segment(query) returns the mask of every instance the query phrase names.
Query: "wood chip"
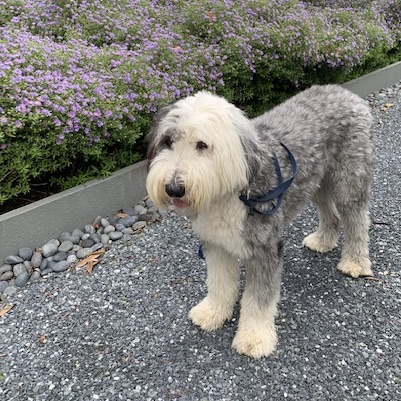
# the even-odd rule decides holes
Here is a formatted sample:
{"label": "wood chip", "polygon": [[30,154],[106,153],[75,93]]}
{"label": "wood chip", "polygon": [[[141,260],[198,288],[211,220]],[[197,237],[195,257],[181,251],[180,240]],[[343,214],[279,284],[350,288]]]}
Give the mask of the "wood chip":
{"label": "wood chip", "polygon": [[14,306],[15,305],[7,305],[2,309],[0,311],[0,317],[4,315],[10,311]]}
{"label": "wood chip", "polygon": [[86,268],[85,272],[89,274],[93,272],[93,268],[96,264],[100,262],[102,254],[106,252],[104,248],[103,248],[99,250],[92,253],[92,254],[85,258],[79,261],[76,265],[77,268],[84,267]]}
{"label": "wood chip", "polygon": [[377,282],[382,283],[385,281],[383,279],[372,276],[367,276],[363,278],[366,280]]}

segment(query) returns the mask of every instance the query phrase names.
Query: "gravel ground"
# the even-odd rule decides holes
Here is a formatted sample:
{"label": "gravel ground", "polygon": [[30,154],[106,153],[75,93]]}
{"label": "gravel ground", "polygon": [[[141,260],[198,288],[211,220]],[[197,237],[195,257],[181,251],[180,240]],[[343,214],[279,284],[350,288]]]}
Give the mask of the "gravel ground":
{"label": "gravel ground", "polygon": [[0,319],[0,399],[10,401],[177,400],[401,400],[401,250],[400,239],[401,158],[400,154],[401,84],[370,97],[376,119],[376,166],[372,204],[371,255],[377,280],[352,279],[337,273],[338,249],[327,255],[318,255],[299,246],[304,236],[316,226],[316,215],[312,207],[300,216],[286,232],[285,269],[279,315],[277,319],[279,342],[277,351],[269,358],[254,360],[235,354],[230,347],[236,329],[239,312],[238,305],[231,321],[215,333],[205,333],[188,322],[187,311],[205,295],[205,265],[197,256],[198,244],[187,221],[173,212],[159,223],[151,224],[141,233],[115,242],[90,275],[80,271],[67,274],[55,274],[26,286],[6,300],[15,306]]}

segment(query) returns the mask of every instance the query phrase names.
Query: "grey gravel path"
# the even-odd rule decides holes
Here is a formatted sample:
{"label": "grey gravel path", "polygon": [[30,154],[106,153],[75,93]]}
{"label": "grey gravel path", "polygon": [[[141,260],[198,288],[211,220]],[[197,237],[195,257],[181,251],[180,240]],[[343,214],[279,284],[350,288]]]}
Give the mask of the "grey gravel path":
{"label": "grey gravel path", "polygon": [[230,348],[237,324],[239,310],[237,306],[232,320],[215,333],[205,333],[189,323],[186,312],[205,295],[205,265],[197,256],[197,242],[187,221],[173,213],[161,222],[150,225],[140,234],[115,242],[91,275],[79,272],[55,275],[26,286],[6,301],[15,307],[0,319],[0,399],[21,401],[164,400],[401,400],[401,231],[400,227],[401,207],[401,94],[398,85],[372,97],[376,122],[376,169],[372,204],[371,255],[378,281],[356,280],[343,276],[335,269],[340,255],[337,250],[327,255],[318,255],[300,247],[303,236],[313,230],[317,220],[312,207],[299,217],[286,232],[285,272],[278,321],[279,347],[272,357],[255,361],[236,354]]}

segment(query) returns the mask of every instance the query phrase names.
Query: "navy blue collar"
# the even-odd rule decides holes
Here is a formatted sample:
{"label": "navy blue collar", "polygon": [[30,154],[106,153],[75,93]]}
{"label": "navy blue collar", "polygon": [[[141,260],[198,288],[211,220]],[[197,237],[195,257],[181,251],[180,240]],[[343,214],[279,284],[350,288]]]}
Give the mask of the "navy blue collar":
{"label": "navy blue collar", "polygon": [[[291,177],[284,181],[283,181],[281,169],[276,155],[273,151],[273,160],[277,177],[278,183],[277,187],[262,195],[254,197],[249,197],[249,193],[243,191],[239,197],[239,198],[250,210],[251,215],[254,211],[259,214],[270,215],[277,211],[282,201],[283,195],[292,183],[297,171],[297,164],[295,158],[291,152],[284,144],[280,142],[281,146],[287,151],[288,156],[291,163],[292,173]],[[258,203],[262,203],[275,200],[277,200],[270,209],[262,212],[255,207]]]}

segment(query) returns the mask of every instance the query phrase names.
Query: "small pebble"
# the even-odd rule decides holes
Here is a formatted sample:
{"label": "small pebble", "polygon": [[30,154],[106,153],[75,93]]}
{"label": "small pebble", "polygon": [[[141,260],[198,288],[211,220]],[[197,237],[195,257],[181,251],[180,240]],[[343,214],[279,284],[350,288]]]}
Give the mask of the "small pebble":
{"label": "small pebble", "polygon": [[150,208],[155,206],[154,202],[149,198],[148,197],[145,201],[145,204],[147,208]]}
{"label": "small pebble", "polygon": [[88,224],[86,226],[85,224],[84,231],[84,232],[88,234],[92,234],[95,233],[96,230],[95,229],[92,225]]}
{"label": "small pebble", "polygon": [[73,237],[77,237],[81,238],[81,236],[85,233],[82,230],[78,229],[74,229],[71,234]]}
{"label": "small pebble", "polygon": [[158,207],[157,206],[153,206],[149,208],[148,209],[148,213],[151,213],[152,214],[158,211]]}
{"label": "small pebble", "polygon": [[47,242],[55,245],[58,247],[60,245],[60,241],[57,239],[52,239]]}
{"label": "small pebble", "polygon": [[142,229],[146,226],[147,223],[144,221],[139,221],[135,223],[134,223],[132,227],[134,231]]}
{"label": "small pebble", "polygon": [[21,287],[25,285],[28,281],[30,277],[29,273],[25,270],[26,271],[23,271],[17,276],[15,280],[15,284],[17,287]]}
{"label": "small pebble", "polygon": [[94,245],[95,242],[90,238],[86,238],[88,239],[82,240],[81,245],[84,248],[89,248]]}
{"label": "small pebble", "polygon": [[21,258],[25,260],[29,260],[31,259],[33,254],[33,250],[31,248],[27,247],[24,247],[19,250],[18,254]]}
{"label": "small pebble", "polygon": [[13,266],[13,273],[16,278],[21,272],[27,272],[27,270],[24,264],[20,263]]}
{"label": "small pebble", "polygon": [[111,225],[114,225],[118,222],[119,218],[120,217],[115,216],[111,216],[107,218],[109,219],[108,220]]}
{"label": "small pebble", "polygon": [[31,275],[29,279],[29,282],[33,282],[38,280],[40,278],[41,274],[40,270],[35,270]]}
{"label": "small pebble", "polygon": [[138,215],[146,213],[147,209],[141,205],[136,205],[134,208],[136,216],[137,215]]}
{"label": "small pebble", "polygon": [[69,266],[68,262],[65,260],[64,260],[57,262],[52,268],[52,270],[55,272],[61,272],[67,270]]}
{"label": "small pebble", "polygon": [[61,241],[61,243],[62,243],[67,240],[71,237],[71,233],[67,232],[62,232],[64,233],[61,233],[59,237],[59,241]]}
{"label": "small pebble", "polygon": [[34,268],[41,267],[42,262],[43,258],[42,254],[43,253],[35,251],[37,252],[34,252],[32,257],[31,260],[31,266]]}
{"label": "small pebble", "polygon": [[17,287],[15,286],[11,286],[11,285],[7,287],[3,292],[3,296],[7,296],[15,294],[17,291]]}
{"label": "small pebble", "polygon": [[15,255],[11,255],[7,257],[4,262],[6,264],[14,265],[15,264],[22,263],[23,261],[24,260],[20,257]]}
{"label": "small pebble", "polygon": [[0,275],[0,281],[3,281],[12,279],[14,276],[13,272],[11,271],[7,271],[5,272]]}
{"label": "small pebble", "polygon": [[89,236],[92,234],[86,233],[82,235],[81,238],[83,240],[85,240],[91,237]]}
{"label": "small pebble", "polygon": [[122,232],[118,231],[113,231],[115,232],[110,232],[109,235],[110,239],[114,241],[114,240],[118,240],[118,239],[122,238],[123,234]]}
{"label": "small pebble", "polygon": [[120,219],[118,223],[124,225],[126,227],[132,226],[137,220],[136,218],[132,216],[127,216],[129,217],[124,217]]}
{"label": "small pebble", "polygon": [[47,268],[41,271],[41,275],[44,276],[53,272],[52,268],[48,267],[50,268]]}
{"label": "small pebble", "polygon": [[59,252],[53,256],[53,261],[58,262],[63,261],[61,260],[66,260],[68,256],[68,253],[66,252]]}
{"label": "small pebble", "polygon": [[[48,265],[48,261],[47,259],[43,259],[39,267],[41,269],[39,270],[44,270],[46,269]],[[34,267],[36,266],[31,265]]]}
{"label": "small pebble", "polygon": [[152,221],[152,215],[150,214],[142,214],[138,216],[138,221],[143,221],[147,222]]}
{"label": "small pebble", "polygon": [[78,259],[75,254],[71,254],[73,255],[69,255],[66,260],[68,264],[69,263],[70,264],[75,263],[79,260]]}
{"label": "small pebble", "polygon": [[74,244],[79,244],[81,237],[82,236],[74,235],[76,236],[72,235],[67,239],[70,241]]}
{"label": "small pebble", "polygon": [[135,214],[135,209],[132,207],[126,207],[122,209],[122,212],[125,214],[132,216]]}
{"label": "small pebble", "polygon": [[103,218],[102,218],[100,222],[101,224],[104,228],[110,225],[109,221],[107,219]]}
{"label": "small pebble", "polygon": [[109,243],[110,239],[109,235],[107,234],[102,234],[101,237],[101,243],[105,245],[107,245]]}
{"label": "small pebble", "polygon": [[11,271],[12,270],[12,266],[8,264],[3,264],[5,265],[0,266],[0,275],[5,272],[7,271]]}
{"label": "small pebble", "polygon": [[122,230],[126,228],[127,227],[123,224],[118,223],[115,227],[117,231],[124,231]]}
{"label": "small pebble", "polygon": [[95,233],[91,235],[90,238],[90,239],[94,241],[94,243],[99,243],[100,241],[100,235],[101,234]]}
{"label": "small pebble", "polygon": [[101,243],[97,243],[95,244],[90,248],[94,251],[92,252],[94,252],[99,250],[103,248],[105,246]]}
{"label": "small pebble", "polygon": [[114,226],[110,225],[104,228],[104,234],[110,234],[108,233],[113,232],[117,229]]}
{"label": "small pebble", "polygon": [[72,241],[68,239],[62,242],[58,248],[58,251],[61,252],[67,252],[71,250],[72,249],[74,245]]}
{"label": "small pebble", "polygon": [[6,281],[0,281],[0,293],[1,295],[8,286],[8,282]]}
{"label": "small pebble", "polygon": [[47,258],[56,254],[59,245],[54,244],[56,243],[50,243],[50,242],[42,246],[42,251],[43,257]]}
{"label": "small pebble", "polygon": [[93,252],[94,251],[90,248],[81,248],[77,253],[76,255],[78,259],[83,259],[88,256],[92,254]]}
{"label": "small pebble", "polygon": [[126,227],[128,228],[124,228],[122,231],[123,234],[127,234],[129,235],[133,233],[133,229],[130,227]]}

